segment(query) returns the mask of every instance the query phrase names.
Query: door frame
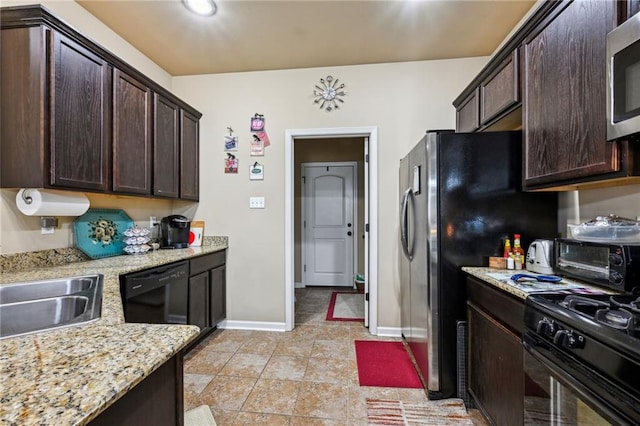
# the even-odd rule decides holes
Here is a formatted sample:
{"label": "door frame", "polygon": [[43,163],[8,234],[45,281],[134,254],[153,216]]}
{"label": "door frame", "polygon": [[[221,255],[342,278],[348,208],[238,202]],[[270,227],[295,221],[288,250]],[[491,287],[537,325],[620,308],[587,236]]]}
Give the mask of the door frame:
{"label": "door frame", "polygon": [[[359,235],[358,220],[358,165],[357,161],[347,161],[345,162],[315,162],[301,163],[301,176],[304,176],[305,167],[342,167],[349,166],[353,168],[353,222],[353,234],[355,238],[352,239],[352,249],[353,253],[352,264],[354,275],[357,273],[358,257],[358,248],[357,239]],[[304,268],[306,257],[307,243],[305,228],[301,227],[301,251],[300,260],[301,264],[299,265],[302,277],[302,285],[307,286],[306,275]],[[301,185],[301,213],[300,218],[302,224],[305,219],[305,185]],[[353,288],[354,283],[351,284]]]}
{"label": "door frame", "polygon": [[366,264],[369,296],[369,330],[372,335],[377,335],[377,310],[378,276],[377,265],[378,253],[377,216],[378,212],[377,203],[378,154],[377,143],[377,126],[365,127],[326,128],[306,129],[286,129],[285,135],[285,255],[285,331],[293,331],[295,314],[294,309],[294,203],[294,139],[302,142],[306,139],[318,138],[361,137],[368,138],[368,145],[369,159],[368,163],[369,189],[368,223],[369,227],[369,265]]}

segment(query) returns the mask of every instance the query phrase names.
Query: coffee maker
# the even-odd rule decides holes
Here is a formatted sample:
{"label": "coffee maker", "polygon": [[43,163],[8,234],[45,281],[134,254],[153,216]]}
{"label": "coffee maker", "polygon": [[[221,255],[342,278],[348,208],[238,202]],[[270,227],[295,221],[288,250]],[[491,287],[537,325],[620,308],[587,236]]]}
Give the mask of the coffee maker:
{"label": "coffee maker", "polygon": [[172,248],[176,249],[188,247],[190,228],[190,220],[184,216],[180,215],[171,215],[163,218],[161,221],[161,241],[160,248],[164,248],[167,249]]}

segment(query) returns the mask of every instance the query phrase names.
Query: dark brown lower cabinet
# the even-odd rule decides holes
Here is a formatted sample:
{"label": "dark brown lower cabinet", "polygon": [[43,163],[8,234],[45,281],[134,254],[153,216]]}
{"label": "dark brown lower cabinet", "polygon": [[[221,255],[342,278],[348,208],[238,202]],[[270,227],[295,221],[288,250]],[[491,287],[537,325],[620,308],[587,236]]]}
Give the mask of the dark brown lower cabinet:
{"label": "dark brown lower cabinet", "polygon": [[188,323],[199,326],[201,330],[200,336],[194,340],[188,349],[194,346],[204,337],[217,327],[218,323],[225,319],[226,315],[226,250],[223,250],[192,258],[189,262],[189,302]]}
{"label": "dark brown lower cabinet", "polygon": [[88,424],[92,426],[143,426],[147,425],[160,426],[169,426],[182,425],[184,417],[183,386],[183,355],[179,352],[133,388]]}
{"label": "dark brown lower cabinet", "polygon": [[524,384],[522,335],[524,306],[524,302],[470,276],[467,280],[468,301],[467,305],[469,346],[468,347],[468,390],[475,403],[490,423],[497,425],[523,425]]}
{"label": "dark brown lower cabinet", "polygon": [[209,274],[208,272],[204,272],[189,278],[188,303],[188,323],[198,326],[202,331],[209,326]]}
{"label": "dark brown lower cabinet", "polygon": [[218,323],[226,318],[226,265],[222,265],[210,270],[210,303],[209,307],[210,313],[210,323],[212,327],[216,327]]}

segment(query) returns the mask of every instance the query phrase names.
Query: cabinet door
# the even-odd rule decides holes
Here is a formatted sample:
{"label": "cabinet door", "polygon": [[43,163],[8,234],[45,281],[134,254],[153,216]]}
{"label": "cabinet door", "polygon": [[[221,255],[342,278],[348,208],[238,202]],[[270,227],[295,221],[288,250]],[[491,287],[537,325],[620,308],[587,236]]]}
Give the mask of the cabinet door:
{"label": "cabinet door", "polygon": [[178,198],[179,194],[179,118],[180,108],[176,105],[159,94],[154,94],[154,110],[155,118],[154,123],[153,184],[153,194],[159,196],[173,198]]}
{"label": "cabinet door", "polygon": [[41,148],[49,143],[48,133],[41,123],[48,112],[46,83],[49,72],[47,64],[47,52],[50,45],[51,31],[42,26],[25,28],[2,28],[0,38],[0,179],[2,188],[41,187],[49,182],[48,174],[47,153]]}
{"label": "cabinet door", "polygon": [[180,199],[199,200],[199,119],[186,111],[182,110],[180,121],[181,126],[180,135],[180,147],[181,151],[180,156]]}
{"label": "cabinet door", "polygon": [[109,172],[111,93],[111,66],[104,60],[76,42],[54,31],[52,55],[51,97],[50,102],[51,113],[50,184],[55,186],[104,191],[109,190],[110,176]]}
{"label": "cabinet door", "polygon": [[225,265],[215,268],[210,271],[210,327],[216,327],[218,323],[226,318],[226,267]]}
{"label": "cabinet door", "polygon": [[468,356],[469,392],[481,410],[490,420],[492,424],[503,425],[523,425],[524,402],[524,395],[523,349],[519,338],[473,304],[468,303],[468,319],[469,347]]}
{"label": "cabinet door", "polygon": [[525,143],[524,174],[525,186],[549,186],[569,179],[579,179],[619,170],[618,144],[606,141],[606,77],[605,72],[606,34],[614,27],[616,2],[594,0],[572,1],[558,6],[557,14],[548,19],[524,42],[524,133]]}
{"label": "cabinet door", "polygon": [[456,132],[474,132],[480,127],[479,116],[479,91],[477,88],[459,107],[456,112]]}
{"label": "cabinet door", "polygon": [[118,192],[150,195],[151,191],[151,93],[150,89],[137,80],[117,69],[114,71],[113,92],[113,191]]}
{"label": "cabinet door", "polygon": [[195,325],[201,328],[201,330],[208,326],[209,322],[208,314],[209,286],[209,272],[205,272],[198,275],[193,276],[189,278],[189,289],[188,302],[189,306],[188,311],[188,324]]}
{"label": "cabinet door", "polygon": [[483,125],[488,123],[501,113],[519,102],[518,57],[518,51],[514,49],[514,52],[500,64],[499,68],[480,85],[480,120]]}

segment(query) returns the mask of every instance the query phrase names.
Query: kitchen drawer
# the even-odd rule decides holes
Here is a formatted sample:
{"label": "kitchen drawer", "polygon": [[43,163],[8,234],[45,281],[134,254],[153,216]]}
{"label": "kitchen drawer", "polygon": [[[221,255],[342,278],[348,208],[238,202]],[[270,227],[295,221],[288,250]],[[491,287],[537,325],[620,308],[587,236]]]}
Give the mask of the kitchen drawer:
{"label": "kitchen drawer", "polygon": [[473,277],[467,277],[467,295],[469,302],[485,311],[510,330],[517,335],[521,336],[524,330],[524,302]]}
{"label": "kitchen drawer", "polygon": [[226,250],[221,250],[213,253],[197,257],[190,260],[190,276],[196,275],[200,273],[220,266],[226,264]]}

